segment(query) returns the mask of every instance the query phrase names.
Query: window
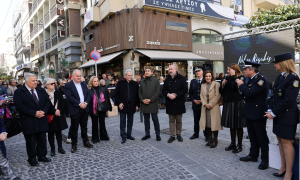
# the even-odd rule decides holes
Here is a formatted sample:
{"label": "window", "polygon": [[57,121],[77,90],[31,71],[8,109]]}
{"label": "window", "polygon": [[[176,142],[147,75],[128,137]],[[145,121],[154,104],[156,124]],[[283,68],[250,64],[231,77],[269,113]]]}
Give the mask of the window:
{"label": "window", "polygon": [[87,43],[93,41],[93,33],[90,34],[86,36],[85,37],[85,42]]}
{"label": "window", "polygon": [[222,42],[216,42],[216,36],[221,34],[211,30],[201,29],[199,30],[193,31],[192,35],[192,39],[193,43],[208,44],[218,45],[222,45]]}

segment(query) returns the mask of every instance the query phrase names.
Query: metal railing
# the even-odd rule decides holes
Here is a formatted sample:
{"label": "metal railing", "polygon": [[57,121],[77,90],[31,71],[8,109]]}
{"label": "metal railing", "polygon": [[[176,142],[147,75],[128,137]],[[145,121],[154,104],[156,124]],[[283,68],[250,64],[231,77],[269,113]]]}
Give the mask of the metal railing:
{"label": "metal railing", "polygon": [[50,38],[49,38],[45,40],[46,44],[46,50],[51,48],[51,42]]}
{"label": "metal railing", "polygon": [[37,1],[33,4],[32,8],[32,12],[35,11],[38,5],[38,2]]}
{"label": "metal railing", "polygon": [[41,19],[39,22],[38,27],[39,25],[39,30],[43,28],[44,19]]}
{"label": "metal railing", "polygon": [[39,53],[44,52],[44,43],[41,43],[40,45],[39,52],[41,52]]}
{"label": "metal railing", "polygon": [[44,24],[46,25],[49,21],[49,11],[44,17]]}
{"label": "metal railing", "polygon": [[52,36],[51,42],[52,40],[52,46],[55,46],[56,45],[58,41],[57,40],[57,33],[54,33]]}
{"label": "metal railing", "polygon": [[52,7],[51,7],[50,11],[51,17],[52,20],[57,14],[57,5],[56,4]]}

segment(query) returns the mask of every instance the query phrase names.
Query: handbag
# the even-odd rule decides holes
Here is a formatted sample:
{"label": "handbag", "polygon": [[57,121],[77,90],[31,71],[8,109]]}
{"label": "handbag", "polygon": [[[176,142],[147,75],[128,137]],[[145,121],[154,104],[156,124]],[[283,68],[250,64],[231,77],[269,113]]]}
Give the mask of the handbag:
{"label": "handbag", "polygon": [[47,114],[47,118],[49,124],[50,123],[53,121],[54,117],[54,115]]}
{"label": "handbag", "polygon": [[107,108],[106,101],[101,102],[101,91],[100,93],[100,97],[97,96],[96,91],[95,93],[97,97],[97,110],[101,112],[106,112],[107,110]]}
{"label": "handbag", "polygon": [[224,104],[223,97],[221,96],[218,102],[219,106],[222,106]]}
{"label": "handbag", "polygon": [[[9,138],[14,136],[22,132],[21,123],[20,124],[20,119],[17,114],[19,113],[12,111],[11,110],[12,116],[11,114],[10,118],[6,118],[9,116],[6,116],[6,110],[4,113],[3,122],[5,126],[6,130],[7,134],[8,133],[7,137]],[[5,108],[9,109],[9,107],[7,107]]]}

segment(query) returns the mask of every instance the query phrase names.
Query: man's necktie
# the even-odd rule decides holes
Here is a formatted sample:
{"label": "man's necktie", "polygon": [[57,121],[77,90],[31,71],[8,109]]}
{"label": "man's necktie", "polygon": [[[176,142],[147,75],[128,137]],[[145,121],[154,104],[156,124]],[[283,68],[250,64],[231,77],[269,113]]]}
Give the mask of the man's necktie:
{"label": "man's necktie", "polygon": [[37,104],[38,104],[39,101],[35,94],[33,89],[31,89],[31,92],[33,97]]}

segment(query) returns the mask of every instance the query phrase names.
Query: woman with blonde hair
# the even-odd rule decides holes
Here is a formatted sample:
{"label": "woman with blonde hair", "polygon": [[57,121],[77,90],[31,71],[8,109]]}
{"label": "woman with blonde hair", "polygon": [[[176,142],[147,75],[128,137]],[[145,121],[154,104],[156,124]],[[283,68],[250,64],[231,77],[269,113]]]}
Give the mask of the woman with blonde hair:
{"label": "woman with blonde hair", "polygon": [[205,146],[210,146],[210,148],[214,148],[217,146],[218,142],[218,131],[224,129],[221,125],[221,116],[220,107],[218,103],[221,95],[220,96],[219,89],[220,85],[219,83],[214,81],[214,77],[212,71],[208,70],[207,69],[204,73],[203,83],[201,86],[201,93],[200,95],[202,103],[200,127],[201,130],[208,132],[209,138],[208,142]]}
{"label": "woman with blonde hair", "polygon": [[295,152],[292,141],[295,139],[297,125],[299,122],[299,111],[296,100],[299,92],[299,76],[296,72],[294,61],[292,60],[293,56],[291,53],[283,53],[275,56],[275,60],[273,62],[276,70],[280,72],[279,76],[277,77],[273,86],[273,94],[271,98],[269,106],[265,116],[269,119],[273,119],[273,132],[276,136],[278,140],[281,159],[281,167],[278,173],[272,174],[277,177],[283,177],[285,174],[284,180],[294,179],[294,175],[292,171],[293,166],[295,157]]}
{"label": "woman with blonde hair", "polygon": [[[238,153],[242,151],[243,129],[246,125],[243,113],[243,97],[239,91],[238,84],[236,83],[236,79],[240,79],[244,81],[245,79],[238,65],[233,63],[228,65],[227,70],[228,78],[224,79],[220,88],[220,92],[222,95],[224,104],[223,105],[222,117],[221,124],[223,127],[230,128],[231,142],[229,146],[225,148],[225,151],[231,151],[234,153]],[[236,146],[236,136],[238,136],[238,143]]]}
{"label": "woman with blonde hair", "polygon": [[[110,100],[110,96],[108,90],[105,85],[105,80],[101,79],[99,84],[98,78],[96,76],[92,76],[89,81],[88,86],[91,97],[89,108],[89,112],[92,120],[92,141],[94,144],[100,142],[100,140],[109,140],[109,138],[105,125],[105,119],[106,113],[108,110],[112,111],[112,106]],[[99,125],[100,127],[100,135],[99,132]]]}

